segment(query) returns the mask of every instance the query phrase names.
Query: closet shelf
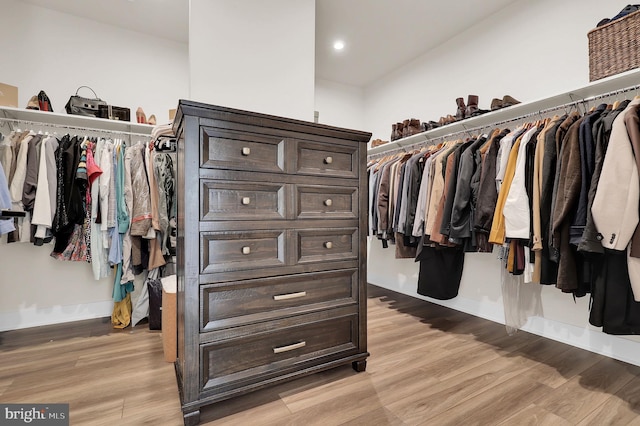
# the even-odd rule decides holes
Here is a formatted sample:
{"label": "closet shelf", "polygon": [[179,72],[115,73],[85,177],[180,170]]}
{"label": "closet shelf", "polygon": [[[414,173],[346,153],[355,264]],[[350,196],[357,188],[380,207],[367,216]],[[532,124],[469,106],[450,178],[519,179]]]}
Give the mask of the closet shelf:
{"label": "closet shelf", "polygon": [[90,117],[60,113],[46,112],[40,111],[0,106],[0,118],[5,119],[37,123],[41,123],[44,125],[79,128],[90,130],[110,131],[116,133],[123,133],[150,134],[153,128],[152,125]]}
{"label": "closet shelf", "polygon": [[571,103],[579,103],[584,100],[620,90],[640,84],[640,68],[629,71],[596,81],[584,86],[563,93],[497,110],[475,117],[456,122],[431,130],[400,139],[368,150],[369,155],[381,153],[462,132],[469,130],[492,125],[535,113],[559,106]]}

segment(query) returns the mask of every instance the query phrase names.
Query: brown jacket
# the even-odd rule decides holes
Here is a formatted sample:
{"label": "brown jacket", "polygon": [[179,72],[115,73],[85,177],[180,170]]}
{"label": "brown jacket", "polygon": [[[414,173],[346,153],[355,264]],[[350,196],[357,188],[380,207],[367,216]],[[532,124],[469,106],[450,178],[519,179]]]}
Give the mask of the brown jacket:
{"label": "brown jacket", "polygon": [[557,184],[556,202],[552,214],[552,245],[559,253],[558,276],[556,286],[564,292],[570,292],[578,289],[578,280],[576,264],[576,260],[569,244],[569,233],[572,217],[579,199],[581,183],[581,164],[579,140],[579,129],[583,118],[575,121],[569,129],[563,141],[559,159],[560,172]]}

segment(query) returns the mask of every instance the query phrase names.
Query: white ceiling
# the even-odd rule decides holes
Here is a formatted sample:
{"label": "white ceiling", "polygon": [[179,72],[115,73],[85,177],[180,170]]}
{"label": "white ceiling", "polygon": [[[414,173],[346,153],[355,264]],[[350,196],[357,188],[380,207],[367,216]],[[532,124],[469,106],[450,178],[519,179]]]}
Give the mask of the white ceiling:
{"label": "white ceiling", "polygon": [[[316,77],[358,86],[366,86],[458,34],[478,22],[517,0],[316,0]],[[340,36],[346,44],[344,51],[338,54],[332,50],[333,40]]]}
{"label": "white ceiling", "polygon": [[189,0],[21,0],[21,1],[46,8],[89,19],[103,23],[183,43],[188,43]]}
{"label": "white ceiling", "polygon": [[[341,83],[364,87],[421,55],[487,17],[517,0],[316,0],[316,77]],[[189,0],[21,0],[28,3],[120,27],[183,43],[188,43],[188,18]],[[344,40],[346,47],[342,52],[336,53],[331,46],[336,38]]]}

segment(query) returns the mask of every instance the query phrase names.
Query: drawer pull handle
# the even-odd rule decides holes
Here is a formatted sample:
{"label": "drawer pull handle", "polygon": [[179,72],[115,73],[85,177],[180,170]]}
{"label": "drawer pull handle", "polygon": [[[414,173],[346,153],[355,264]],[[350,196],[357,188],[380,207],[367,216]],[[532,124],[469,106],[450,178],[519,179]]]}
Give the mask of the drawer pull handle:
{"label": "drawer pull handle", "polygon": [[274,355],[275,354],[276,354],[290,351],[301,348],[306,346],[306,342],[305,341],[301,341],[301,342],[286,346],[279,347],[273,348]]}
{"label": "drawer pull handle", "polygon": [[242,150],[242,155],[245,156],[249,156],[251,152],[251,149],[248,147],[243,147]]}
{"label": "drawer pull handle", "polygon": [[276,295],[273,296],[273,299],[277,301],[281,300],[285,300],[297,298],[306,296],[306,291],[300,291],[302,292],[297,292],[293,293]]}
{"label": "drawer pull handle", "polygon": [[325,242],[324,245],[325,248],[329,249],[333,248],[331,247],[333,246],[331,241],[327,242]]}
{"label": "drawer pull handle", "polygon": [[251,248],[248,246],[244,246],[246,247],[242,247],[242,253],[245,255],[247,255],[251,253]]}
{"label": "drawer pull handle", "polygon": [[330,156],[327,156],[324,160],[325,164],[332,164],[333,160],[334,159]]}
{"label": "drawer pull handle", "polygon": [[330,199],[328,199],[324,201],[325,206],[329,206],[328,207],[332,206],[332,200]]}
{"label": "drawer pull handle", "polygon": [[250,198],[248,197],[243,197],[241,202],[242,202],[243,205],[249,205],[250,203]]}

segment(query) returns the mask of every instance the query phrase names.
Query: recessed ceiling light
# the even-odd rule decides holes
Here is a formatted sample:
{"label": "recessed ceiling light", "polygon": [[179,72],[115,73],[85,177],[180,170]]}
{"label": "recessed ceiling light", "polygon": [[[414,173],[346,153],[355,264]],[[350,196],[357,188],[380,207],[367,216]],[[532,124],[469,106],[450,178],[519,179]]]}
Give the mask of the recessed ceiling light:
{"label": "recessed ceiling light", "polygon": [[344,49],[345,45],[343,41],[339,40],[338,40],[334,42],[333,46],[335,50],[339,51]]}

